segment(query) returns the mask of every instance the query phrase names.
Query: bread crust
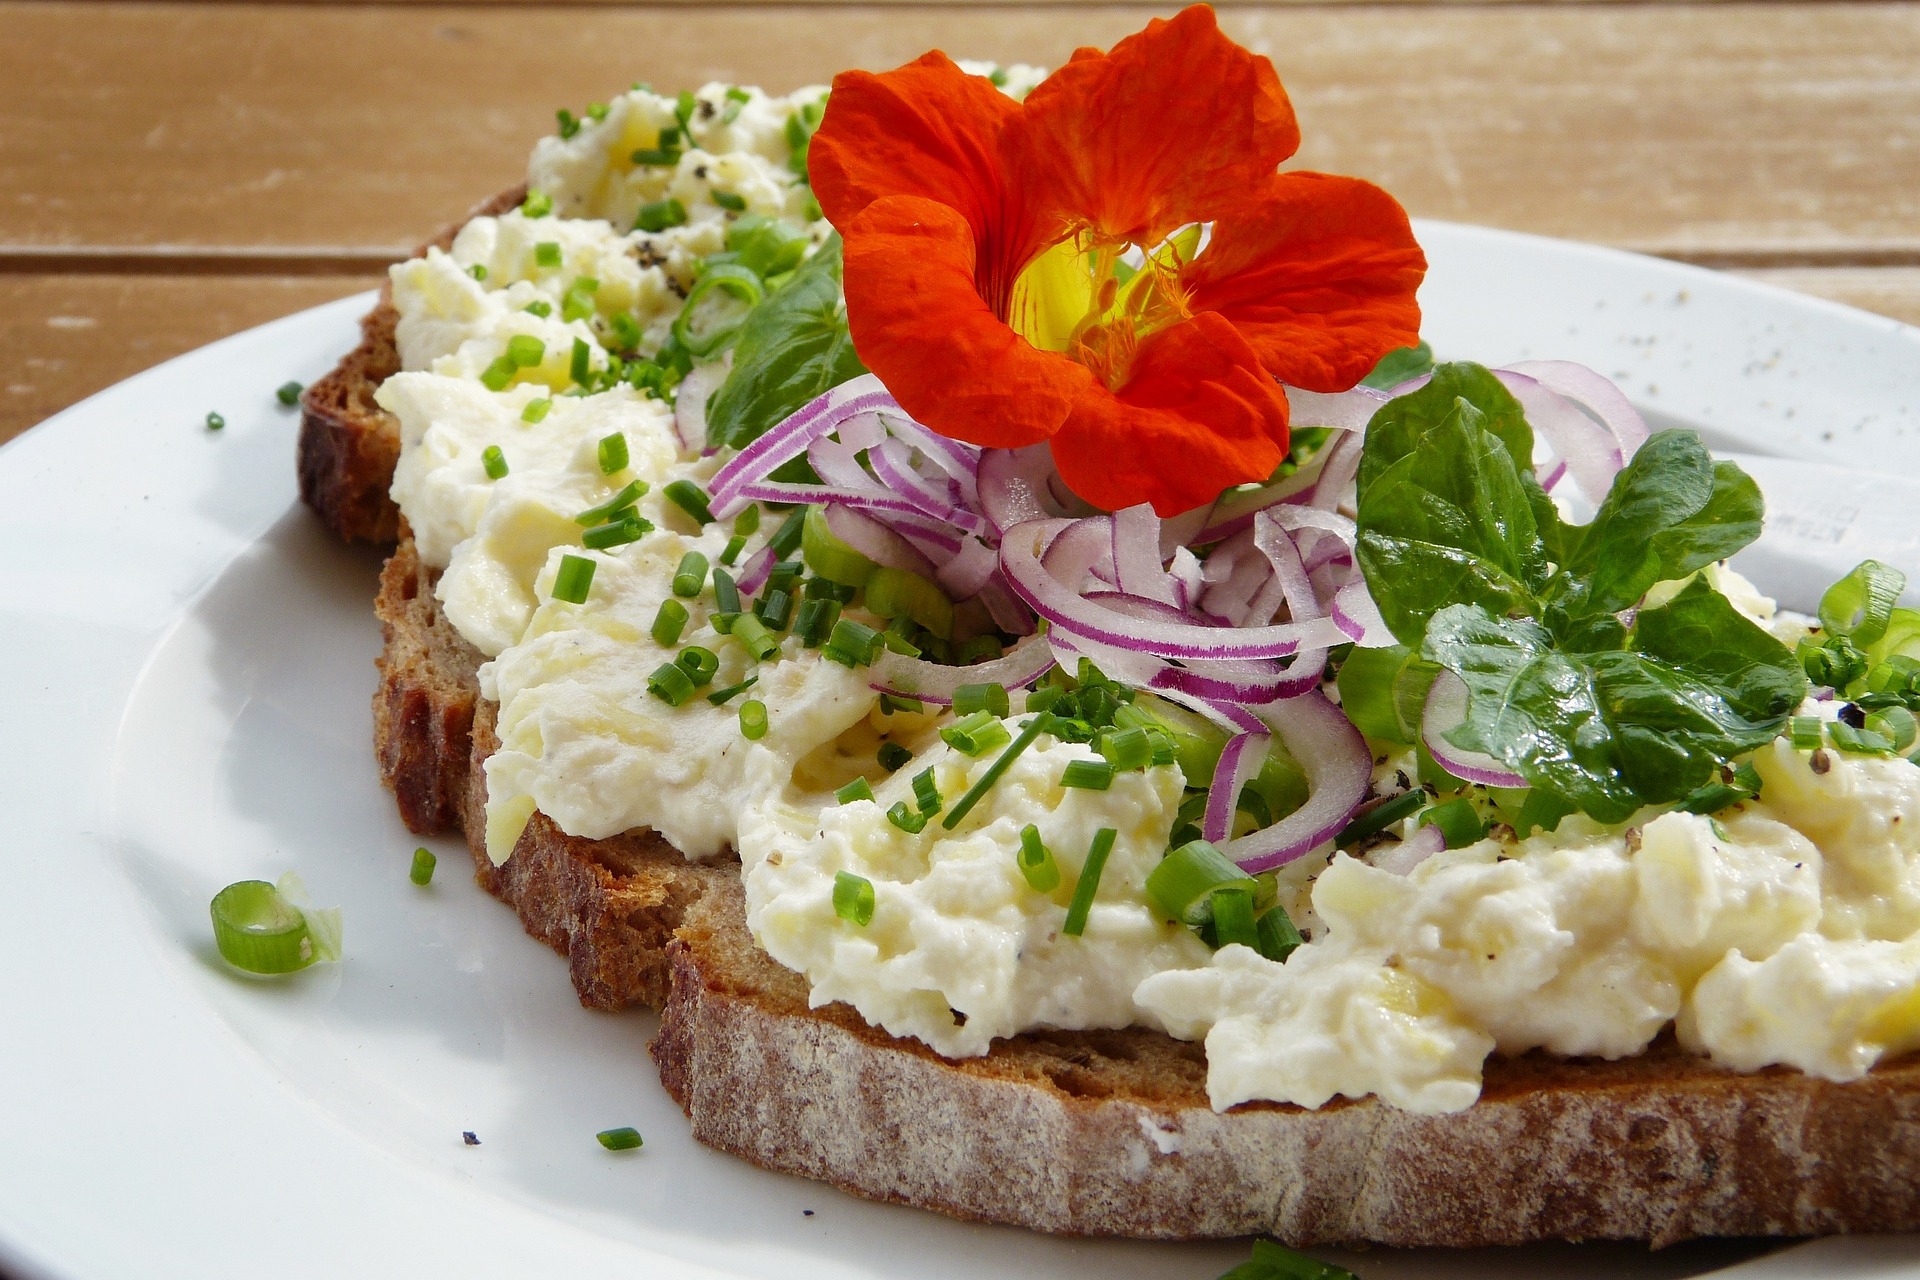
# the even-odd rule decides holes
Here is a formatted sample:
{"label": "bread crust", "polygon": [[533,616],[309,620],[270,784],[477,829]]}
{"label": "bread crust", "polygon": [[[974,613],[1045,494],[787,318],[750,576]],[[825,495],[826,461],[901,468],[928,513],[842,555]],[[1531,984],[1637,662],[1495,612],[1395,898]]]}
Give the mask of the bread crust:
{"label": "bread crust", "polygon": [[[1024,1033],[979,1058],[954,1062],[870,1026],[846,1005],[809,1008],[807,984],[752,943],[736,863],[694,864],[648,831],[595,842],[568,836],[536,813],[504,867],[485,856],[485,760],[496,747],[493,706],[478,693],[479,655],[448,623],[386,491],[399,445],[396,424],[371,401],[379,382],[398,368],[392,308],[384,292],[355,350],[305,395],[300,453],[301,495],[342,539],[400,542],[383,571],[376,607],[386,638],[373,710],[380,772],[412,831],[463,831],[482,887],[515,909],[528,932],[565,956],[581,1003],[605,1010],[639,1004],[663,1010],[652,1057],[699,1140],[769,1169],[818,1179],[860,1196],[1049,1232],[1176,1239],[1269,1234],[1293,1244],[1494,1245],[1549,1239],[1643,1238],[1658,1246],[1702,1235],[1795,1235],[1920,1229],[1920,1057],[1882,1065],[1862,1080],[1840,1085],[1781,1068],[1748,1075],[1722,1071],[1664,1038],[1643,1055],[1613,1063],[1540,1056],[1488,1060],[1481,1100],[1463,1113],[1421,1117],[1371,1100],[1338,1100],[1317,1110],[1256,1102],[1218,1114],[1206,1103],[1204,1051],[1151,1030]],[[518,188],[479,206],[476,215],[514,206]]]}
{"label": "bread crust", "polygon": [[[301,498],[339,539],[385,545],[396,543],[400,533],[398,510],[387,493],[401,446],[397,421],[373,401],[374,391],[401,366],[394,337],[399,315],[392,304],[390,284],[383,284],[376,306],[361,320],[362,340],[335,368],[304,391],[296,462]],[[449,249],[460,228],[474,216],[496,216],[520,205],[527,190],[523,183],[486,200],[415,251],[414,257],[424,256],[429,248]]]}

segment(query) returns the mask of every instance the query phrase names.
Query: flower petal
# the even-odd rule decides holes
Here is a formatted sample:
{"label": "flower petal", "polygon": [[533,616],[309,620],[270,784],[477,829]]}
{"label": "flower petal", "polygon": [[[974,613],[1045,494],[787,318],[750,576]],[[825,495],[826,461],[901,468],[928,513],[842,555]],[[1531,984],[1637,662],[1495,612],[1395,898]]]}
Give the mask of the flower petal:
{"label": "flower petal", "polygon": [[827,219],[842,230],[870,202],[888,195],[920,196],[951,206],[967,218],[982,252],[980,284],[987,297],[1001,310],[1020,266],[1042,246],[1034,241],[1029,221],[1021,216],[1022,201],[1003,182],[998,153],[1002,131],[1022,108],[985,78],[966,73],[938,50],[887,73],[846,72],[836,76],[824,118],[810,145],[808,165],[811,185]]}
{"label": "flower petal", "polygon": [[1103,55],[1083,49],[1026,97],[1022,114],[1006,131],[1004,147],[1010,185],[1028,192],[1041,233],[1052,236],[1090,222],[1098,236],[1152,245],[1183,224],[1214,220],[1266,180],[1299,146],[1299,132],[1291,106],[1269,61],[1236,45],[1218,30],[1211,8],[1196,4],[1170,20],[1156,19]]}
{"label": "flower petal", "polygon": [[1115,511],[1146,500],[1163,516],[1171,516],[1214,500],[1225,487],[1268,478],[1285,456],[1288,441],[1286,401],[1248,343],[1221,316],[1206,313],[1156,334],[1137,352],[1128,384],[1116,395],[1095,385],[1051,442],[1054,459],[1063,479],[1075,494],[1103,508]]}
{"label": "flower petal", "polygon": [[844,228],[844,281],[850,327],[857,353],[914,418],[944,435],[988,447],[1015,448],[1050,438],[1094,383],[1090,373],[1064,356],[1035,349],[1001,321],[977,290],[974,233],[964,215],[938,200],[893,195],[872,202]]}
{"label": "flower petal", "polygon": [[1388,193],[1358,179],[1295,171],[1273,176],[1258,196],[1216,222],[1208,248],[1181,276],[1192,310],[1222,314],[1249,340],[1269,372],[1291,385],[1318,392],[1342,391],[1360,381],[1386,352],[1418,342],[1420,312],[1415,296],[1427,265],[1402,208]]}

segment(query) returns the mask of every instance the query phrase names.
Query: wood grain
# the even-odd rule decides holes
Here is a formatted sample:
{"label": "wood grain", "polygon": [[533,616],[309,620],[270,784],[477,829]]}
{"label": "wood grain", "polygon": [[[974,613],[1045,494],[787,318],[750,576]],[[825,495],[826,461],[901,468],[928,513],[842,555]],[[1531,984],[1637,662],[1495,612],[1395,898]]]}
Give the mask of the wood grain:
{"label": "wood grain", "polygon": [[58,410],[161,361],[258,323],[377,285],[378,279],[363,277],[0,276],[0,348],[17,353],[0,377],[0,443],[11,438]]}
{"label": "wood grain", "polygon": [[[222,254],[338,255],[350,267],[402,250],[446,217],[512,180],[555,107],[603,95],[638,77],[680,86],[715,78],[790,87],[849,65],[887,67],[934,45],[978,56],[1058,63],[1076,43],[1106,43],[1139,26],[1148,9],[728,5],[701,9],[15,4],[0,4],[0,84],[0,264],[29,269],[45,249],[191,248],[218,263]],[[1920,3],[1847,4],[1233,7],[1221,19],[1234,35],[1274,57],[1299,106],[1307,138],[1300,162],[1380,180],[1417,213],[1751,265],[1920,264]]]}
{"label": "wood grain", "polygon": [[1920,268],[1829,269],[1787,269],[1743,271],[1738,274],[1790,289],[1839,302],[1920,327]]}

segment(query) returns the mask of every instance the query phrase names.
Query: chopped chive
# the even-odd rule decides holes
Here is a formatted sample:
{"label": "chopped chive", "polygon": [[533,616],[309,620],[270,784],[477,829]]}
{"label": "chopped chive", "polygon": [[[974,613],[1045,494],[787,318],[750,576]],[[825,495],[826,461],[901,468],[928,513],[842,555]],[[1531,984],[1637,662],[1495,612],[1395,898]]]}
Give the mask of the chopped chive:
{"label": "chopped chive", "polygon": [[741,195],[715,190],[710,193],[715,204],[724,209],[735,212],[744,212],[747,206],[746,201]]}
{"label": "chopped chive", "polygon": [[986,709],[972,713],[955,722],[940,729],[941,738],[957,750],[970,757],[976,757],[1009,741],[1010,735],[1003,722]]}
{"label": "chopped chive", "polygon": [[540,365],[545,357],[545,344],[543,340],[533,335],[519,334],[509,338],[505,348],[505,354],[516,368],[531,368]]}
{"label": "chopped chive", "polygon": [[283,406],[292,407],[297,403],[304,389],[301,383],[294,381],[288,381],[280,386],[275,393],[278,400]]}
{"label": "chopped chive", "polygon": [[683,133],[691,143],[692,138],[691,121],[699,101],[691,90],[681,90],[676,97],[675,116]]}
{"label": "chopped chive", "polygon": [[775,562],[769,571],[767,585],[770,590],[785,591],[791,593],[804,572],[804,565],[798,560],[780,560]]}
{"label": "chopped chive", "polygon": [[717,610],[730,613],[741,613],[742,605],[737,586],[733,577],[722,569],[717,568],[712,571],[712,580]]}
{"label": "chopped chive", "polygon": [[890,806],[886,815],[889,822],[897,828],[910,834],[918,834],[923,831],[929,819],[928,815],[909,807],[905,801],[899,801]]}
{"label": "chopped chive", "polygon": [[1083,935],[1105,865],[1117,837],[1116,829],[1103,827],[1095,835],[1083,866],[1062,928],[1063,932],[1071,936]]}
{"label": "chopped chive", "polygon": [[1734,784],[1755,795],[1759,795],[1763,785],[1761,777],[1751,762],[1741,764],[1735,769],[1733,777]]}
{"label": "chopped chive", "polygon": [[734,697],[754,686],[757,682],[758,676],[754,675],[741,682],[707,694],[708,701],[714,705],[723,705]]}
{"label": "chopped chive", "polygon": [[[922,655],[922,649],[910,638],[916,627],[911,620],[904,618],[892,619],[887,628],[880,633],[881,640],[887,649],[913,659]],[[872,603],[869,597],[869,608]]]}
{"label": "chopped chive", "polygon": [[803,533],[803,527],[807,508],[801,506],[789,514],[773,535],[768,544],[776,559],[787,559],[800,545]]}
{"label": "chopped chive", "polygon": [[807,599],[801,603],[794,625],[795,633],[801,638],[803,646],[809,648],[818,648],[823,645],[833,625],[838,621],[840,606],[838,602],[826,599]]}
{"label": "chopped chive", "polygon": [[926,704],[921,699],[886,693],[881,693],[880,706],[883,716],[898,711],[917,713],[924,712]]}
{"label": "chopped chive", "polygon": [[749,613],[740,613],[734,618],[730,634],[743,645],[756,660],[764,662],[772,659],[779,653],[779,640],[770,633],[760,619]]}
{"label": "chopped chive", "polygon": [[1044,685],[1031,691],[1026,698],[1026,710],[1030,712],[1047,712],[1066,696],[1067,691],[1059,685]]}
{"label": "chopped chive", "polygon": [[628,514],[617,520],[586,530],[582,536],[582,544],[589,549],[602,550],[629,544],[638,540],[653,529],[651,522],[635,514]]}
{"label": "chopped chive", "polygon": [[1116,771],[1131,771],[1145,768],[1154,761],[1154,744],[1143,728],[1133,727],[1106,731],[1099,737],[1098,750]]}
{"label": "chopped chive", "polygon": [[1892,752],[1894,744],[1890,738],[1878,732],[1864,728],[1856,728],[1841,721],[1836,721],[1827,726],[1829,736],[1835,747],[1845,752],[1856,754],[1887,754]]}
{"label": "chopped chive", "polygon": [[1020,754],[1024,752],[1041,733],[1049,730],[1053,723],[1051,715],[1043,713],[1029,720],[1012,742],[988,767],[955,805],[943,821],[943,826],[951,831],[979,801]]}
{"label": "chopped chive", "polygon": [[521,206],[521,211],[524,216],[530,218],[539,218],[549,215],[552,211],[552,201],[550,195],[535,189],[530,189]]}
{"label": "chopped chive", "polygon": [[479,282],[487,281],[489,274],[488,269],[482,264],[476,264],[469,265],[468,272],[473,279]]}
{"label": "chopped chive", "polygon": [[1258,950],[1258,936],[1251,890],[1241,886],[1229,886],[1213,891],[1211,906],[1215,948],[1236,944]]}
{"label": "chopped chive", "polygon": [[644,1140],[637,1130],[629,1126],[600,1131],[596,1136],[597,1141],[608,1151],[623,1151],[641,1148]]}
{"label": "chopped chive", "polygon": [[679,664],[693,680],[696,687],[704,687],[711,682],[719,666],[718,656],[712,651],[702,646],[690,645],[679,654],[677,660]]}
{"label": "chopped chive", "polygon": [[734,85],[726,90],[728,104],[718,119],[723,126],[731,125],[736,121],[744,105],[750,101],[750,93]]}
{"label": "chopped chive", "polygon": [[749,740],[758,740],[765,737],[768,730],[768,713],[764,702],[754,699],[749,699],[741,704],[738,714],[739,725],[742,735]]}
{"label": "chopped chive", "polygon": [[859,777],[836,790],[834,794],[837,802],[843,805],[860,800],[871,800],[875,798],[868,780],[864,777]]}
{"label": "chopped chive", "polygon": [[1788,730],[1791,743],[1796,750],[1815,750],[1823,744],[1823,722],[1819,716],[1792,716],[1788,722]]}
{"label": "chopped chive", "polygon": [[787,592],[774,590],[763,595],[753,611],[769,627],[775,630],[785,630],[789,625],[793,610],[793,599]]}
{"label": "chopped chive", "polygon": [[732,527],[735,535],[746,537],[758,531],[761,517],[761,509],[756,502],[743,508],[734,518]]}
{"label": "chopped chive", "polygon": [[697,551],[688,551],[681,559],[672,580],[672,590],[675,595],[688,598],[698,596],[704,587],[709,565],[705,555]]}
{"label": "chopped chive", "polygon": [[670,597],[661,602],[651,626],[650,633],[657,643],[664,647],[670,647],[677,643],[690,617],[688,609],[678,600]]}
{"label": "chopped chive", "polygon": [[596,122],[604,120],[608,114],[609,108],[607,104],[601,103],[589,103],[586,107],[584,113],[587,118]]}
{"label": "chopped chive", "polygon": [[552,309],[550,304],[543,300],[537,300],[526,305],[522,310],[527,313],[543,319],[551,316]]}
{"label": "chopped chive", "polygon": [[850,603],[857,593],[857,588],[819,576],[806,579],[802,592],[808,599],[826,599],[842,604]]}
{"label": "chopped chive", "polygon": [[538,398],[528,402],[523,409],[521,416],[522,421],[531,424],[536,424],[544,420],[552,408],[552,400],[548,398]]}
{"label": "chopped chive", "polygon": [[672,227],[683,225],[688,221],[687,210],[678,199],[670,198],[642,205],[638,211],[635,224],[635,230],[656,233]]}
{"label": "chopped chive", "polygon": [[1021,846],[1016,856],[1017,865],[1028,885],[1035,891],[1043,894],[1052,892],[1060,882],[1061,874],[1057,861],[1042,841],[1036,825],[1029,824],[1021,831]]}
{"label": "chopped chive", "polygon": [[735,534],[729,540],[719,557],[720,563],[731,566],[736,563],[739,556],[746,546],[747,538],[743,535]]}
{"label": "chopped chive", "polygon": [[1741,788],[1718,782],[1714,782],[1701,787],[1679,801],[1675,807],[1681,811],[1704,815],[1714,814],[1740,801],[1750,798],[1750,793]]}
{"label": "chopped chive", "polygon": [[596,568],[596,562],[592,559],[566,554],[562,558],[556,574],[551,594],[553,599],[580,605],[587,599]]}
{"label": "chopped chive", "polygon": [[647,682],[648,692],[675,707],[680,706],[696,692],[695,681],[676,660],[661,664],[651,674]]}
{"label": "chopped chive", "polygon": [[574,383],[585,387],[592,377],[591,356],[591,348],[583,338],[575,338],[572,345],[569,367],[570,377]]}
{"label": "chopped chive", "polygon": [[209,412],[205,419],[205,425],[208,430],[218,431],[225,428],[226,422],[223,415],[217,412]]}
{"label": "chopped chive", "polygon": [[821,651],[824,656],[850,668],[869,665],[876,655],[880,641],[878,632],[850,619],[843,618],[836,622],[831,633]]}
{"label": "chopped chive", "polygon": [[1277,962],[1284,962],[1290,954],[1302,944],[1304,940],[1283,908],[1276,904],[1260,915],[1256,924],[1256,948],[1264,958]]}
{"label": "chopped chive", "polygon": [[437,862],[435,855],[423,846],[414,851],[408,877],[416,886],[427,886],[433,877]]}
{"label": "chopped chive", "polygon": [[575,279],[563,296],[561,313],[563,321],[572,322],[586,320],[596,312],[595,296],[600,283],[596,278],[582,276]]}
{"label": "chopped chive", "polygon": [[1336,846],[1344,849],[1383,831],[1388,827],[1412,815],[1426,802],[1426,793],[1418,788],[1394,796],[1359,814],[1335,837]]}
{"label": "chopped chive", "polygon": [[485,473],[490,479],[497,480],[504,478],[509,472],[508,463],[501,448],[497,445],[489,445],[482,452],[482,462]]}
{"label": "chopped chive", "polygon": [[636,165],[658,167],[676,165],[681,157],[679,149],[667,147],[637,149],[631,153],[630,160]]}
{"label": "chopped chive", "polygon": [[649,490],[645,482],[636,480],[625,486],[607,501],[583,511],[574,517],[576,523],[589,526],[605,523],[623,509],[631,506]]}
{"label": "chopped chive", "polygon": [[1454,849],[1473,844],[1485,838],[1488,827],[1470,801],[1464,795],[1426,809],[1420,816],[1418,826],[1434,825],[1440,829],[1447,848]]}
{"label": "chopped chive", "polygon": [[1063,772],[1060,783],[1064,787],[1093,790],[1109,790],[1116,774],[1115,766],[1106,760],[1083,760],[1070,761]]}
{"label": "chopped chive", "polygon": [[939,812],[942,806],[942,798],[939,792],[933,770],[931,767],[914,776],[912,785],[917,805],[922,813],[930,817]]}
{"label": "chopped chive", "polygon": [[543,268],[559,268],[562,264],[562,253],[560,245],[556,242],[548,241],[535,244],[534,255],[536,264]]}
{"label": "chopped chive", "polygon": [[600,471],[606,475],[612,475],[624,469],[629,465],[630,457],[627,441],[623,433],[616,432],[601,439],[598,443],[598,463]]}
{"label": "chopped chive", "polygon": [[699,486],[686,479],[678,479],[668,484],[663,491],[664,496],[681,509],[699,525],[703,526],[714,521],[707,495]]}
{"label": "chopped chive", "polygon": [[481,376],[480,380],[489,390],[497,392],[503,390],[516,375],[519,367],[510,356],[502,355],[491,362]]}
{"label": "chopped chive", "polygon": [[870,881],[863,877],[844,871],[836,872],[833,893],[833,905],[837,916],[859,927],[864,927],[871,922],[876,906],[874,889]]}
{"label": "chopped chive", "polygon": [[625,313],[618,313],[609,321],[615,345],[622,351],[631,352],[637,348],[642,336],[638,326],[633,317]]}
{"label": "chopped chive", "polygon": [[578,133],[581,122],[567,108],[561,108],[556,111],[559,136],[564,140],[570,139]]}
{"label": "chopped chive", "polygon": [[895,772],[913,759],[912,752],[900,744],[890,741],[882,742],[877,752],[877,762],[890,773]]}
{"label": "chopped chive", "polygon": [[963,716],[978,711],[986,711],[996,717],[1005,717],[1010,714],[1010,701],[1006,688],[999,683],[961,684],[954,692],[952,705],[955,714]]}

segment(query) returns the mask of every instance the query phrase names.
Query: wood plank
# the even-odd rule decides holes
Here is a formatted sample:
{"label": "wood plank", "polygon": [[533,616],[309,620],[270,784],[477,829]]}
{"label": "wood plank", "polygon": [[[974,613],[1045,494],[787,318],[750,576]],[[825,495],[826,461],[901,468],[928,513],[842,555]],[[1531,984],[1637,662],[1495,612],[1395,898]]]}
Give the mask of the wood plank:
{"label": "wood plank", "polygon": [[0,347],[12,353],[0,382],[0,443],[65,407],[161,361],[256,324],[377,285],[377,277],[47,276],[0,276]]}
{"label": "wood plank", "polygon": [[1743,271],[1739,273],[1754,279],[1839,302],[1920,327],[1920,268],[1879,268],[1871,269],[1835,268],[1831,269],[1784,269]]}
{"label": "wood plank", "polygon": [[[554,107],[604,94],[637,77],[677,86],[716,78],[790,87],[849,65],[887,67],[934,45],[977,56],[1059,62],[1076,43],[1109,42],[1141,24],[1143,8],[806,7],[733,5],[700,9],[110,5],[11,1],[0,5],[0,84],[0,260],[31,267],[34,253],[61,246],[112,251],[179,246],[214,255],[265,250],[360,263],[402,250],[474,200],[511,182]],[[1304,165],[1362,174],[1388,185],[1414,212],[1747,265],[1920,262],[1920,3],[1835,4],[1241,7],[1222,13],[1231,32],[1276,59],[1305,121]]]}

